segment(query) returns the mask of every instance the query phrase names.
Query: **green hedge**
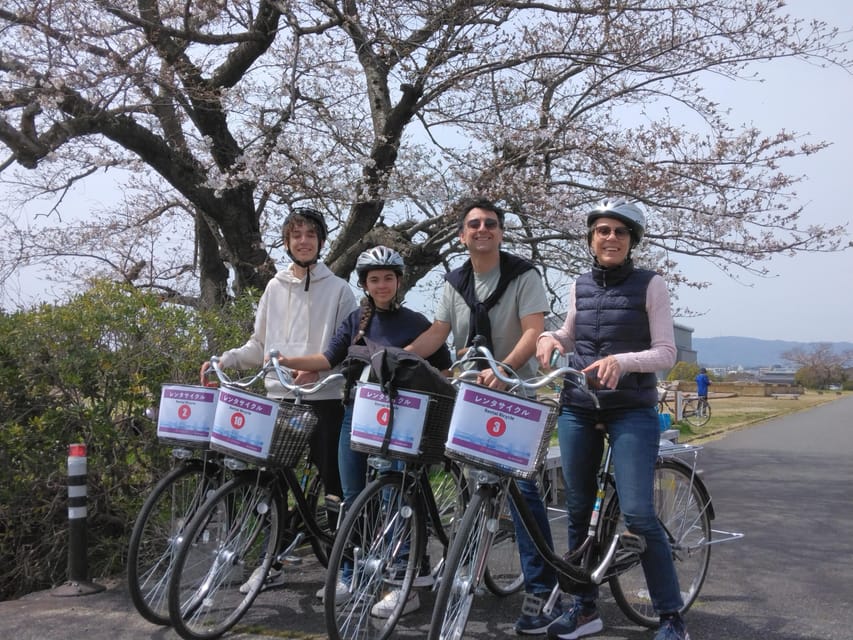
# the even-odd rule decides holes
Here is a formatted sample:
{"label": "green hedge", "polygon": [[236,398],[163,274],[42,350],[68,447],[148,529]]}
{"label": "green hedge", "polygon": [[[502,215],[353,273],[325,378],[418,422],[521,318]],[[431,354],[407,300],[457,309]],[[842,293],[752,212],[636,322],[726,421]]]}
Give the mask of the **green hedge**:
{"label": "green hedge", "polygon": [[88,565],[91,578],[123,572],[127,540],[136,515],[148,490],[171,464],[169,449],[157,444],[156,425],[145,417],[146,409],[158,403],[161,385],[166,382],[196,383],[200,364],[211,354],[243,343],[250,332],[254,302],[249,296],[215,313],[199,313],[187,308],[163,303],[157,296],[109,283],[97,283],[90,290],[62,305],[45,305],[26,312],[0,313],[0,600],[59,585],[67,580],[67,492],[65,479],[68,444],[84,442],[88,449]]}

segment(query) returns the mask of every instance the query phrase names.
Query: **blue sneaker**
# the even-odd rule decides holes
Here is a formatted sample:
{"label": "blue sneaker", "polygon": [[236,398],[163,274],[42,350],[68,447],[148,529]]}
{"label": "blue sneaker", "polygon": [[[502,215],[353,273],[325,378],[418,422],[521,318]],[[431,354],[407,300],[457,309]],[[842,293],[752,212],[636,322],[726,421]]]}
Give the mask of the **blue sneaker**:
{"label": "blue sneaker", "polygon": [[514,625],[515,632],[519,635],[537,635],[545,633],[548,628],[562,613],[561,601],[557,601],[549,614],[542,611],[542,607],[545,603],[550,595],[549,593],[535,595],[531,594],[525,595],[524,602],[522,606],[522,613]]}
{"label": "blue sneaker", "polygon": [[586,608],[580,603],[575,602],[569,611],[565,613],[547,629],[548,640],[572,640],[603,631],[603,624],[596,607]]}
{"label": "blue sneaker", "polygon": [[655,637],[655,640],[691,640],[687,631],[684,622],[680,616],[675,617],[666,619],[661,621],[661,625]]}

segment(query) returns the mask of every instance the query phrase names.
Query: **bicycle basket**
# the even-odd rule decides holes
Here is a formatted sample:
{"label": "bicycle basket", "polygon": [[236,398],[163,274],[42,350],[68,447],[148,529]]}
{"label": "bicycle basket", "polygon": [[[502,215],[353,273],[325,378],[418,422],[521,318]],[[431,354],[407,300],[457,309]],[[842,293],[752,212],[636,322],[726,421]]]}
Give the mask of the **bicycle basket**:
{"label": "bicycle basket", "polygon": [[[429,464],[442,462],[444,454],[444,443],[447,436],[453,405],[453,398],[422,392],[399,389],[394,401],[393,422],[385,455],[390,458]],[[353,412],[351,439],[351,448],[356,451],[372,454],[382,454],[382,446],[385,441],[390,414],[390,400],[375,383],[359,382],[356,388]]]}
{"label": "bicycle basket", "polygon": [[211,449],[246,462],[267,466],[289,467],[298,464],[317,422],[317,417],[310,405],[297,405],[288,401],[281,401],[238,389],[222,388],[220,392],[210,440]]}
{"label": "bicycle basket", "polygon": [[445,455],[451,459],[502,475],[508,475],[527,480],[534,479],[542,465],[549,446],[550,438],[556,423],[558,408],[556,404],[545,403],[473,384],[462,382],[453,409],[446,446]]}
{"label": "bicycle basket", "polygon": [[209,444],[211,426],[214,418],[219,390],[214,388],[180,384],[164,384],[162,389],[157,421],[157,436],[161,443],[190,448],[207,448]]}

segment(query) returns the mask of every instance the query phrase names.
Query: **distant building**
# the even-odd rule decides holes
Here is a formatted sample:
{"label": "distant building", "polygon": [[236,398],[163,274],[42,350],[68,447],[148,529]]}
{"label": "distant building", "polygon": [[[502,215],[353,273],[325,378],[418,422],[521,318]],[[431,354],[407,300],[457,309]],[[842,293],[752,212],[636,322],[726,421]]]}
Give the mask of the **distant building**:
{"label": "distant building", "polygon": [[779,365],[775,365],[771,367],[763,367],[758,369],[758,381],[764,383],[794,384],[797,370],[789,367],[783,367]]}
{"label": "distant building", "polygon": [[674,323],[675,342],[677,351],[676,362],[694,363],[698,363],[697,354],[692,345],[692,336],[694,329],[678,323]]}

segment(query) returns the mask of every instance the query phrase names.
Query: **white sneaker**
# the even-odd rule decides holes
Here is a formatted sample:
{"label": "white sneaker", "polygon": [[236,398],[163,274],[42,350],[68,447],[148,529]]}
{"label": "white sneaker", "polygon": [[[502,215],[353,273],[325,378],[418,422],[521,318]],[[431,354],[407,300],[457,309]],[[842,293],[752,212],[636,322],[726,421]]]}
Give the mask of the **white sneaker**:
{"label": "white sneaker", "polygon": [[[338,581],[336,585],[335,596],[335,604],[339,605],[343,604],[349,600],[350,594],[348,586],[343,581]],[[325,586],[316,591],[316,597],[323,603],[325,599]]]}
{"label": "white sneaker", "polygon": [[[398,605],[402,592],[401,590],[394,590],[390,592],[381,600],[374,605],[371,610],[371,615],[375,617],[385,619],[389,618]],[[419,597],[417,591],[410,591],[409,595],[400,615],[405,615],[415,611],[420,608]]]}
{"label": "white sneaker", "polygon": [[246,582],[241,585],[239,589],[239,593],[246,594],[260,585],[262,588],[270,586],[283,578],[283,572],[279,569],[271,567],[268,572],[264,572],[263,567],[257,567]]}

